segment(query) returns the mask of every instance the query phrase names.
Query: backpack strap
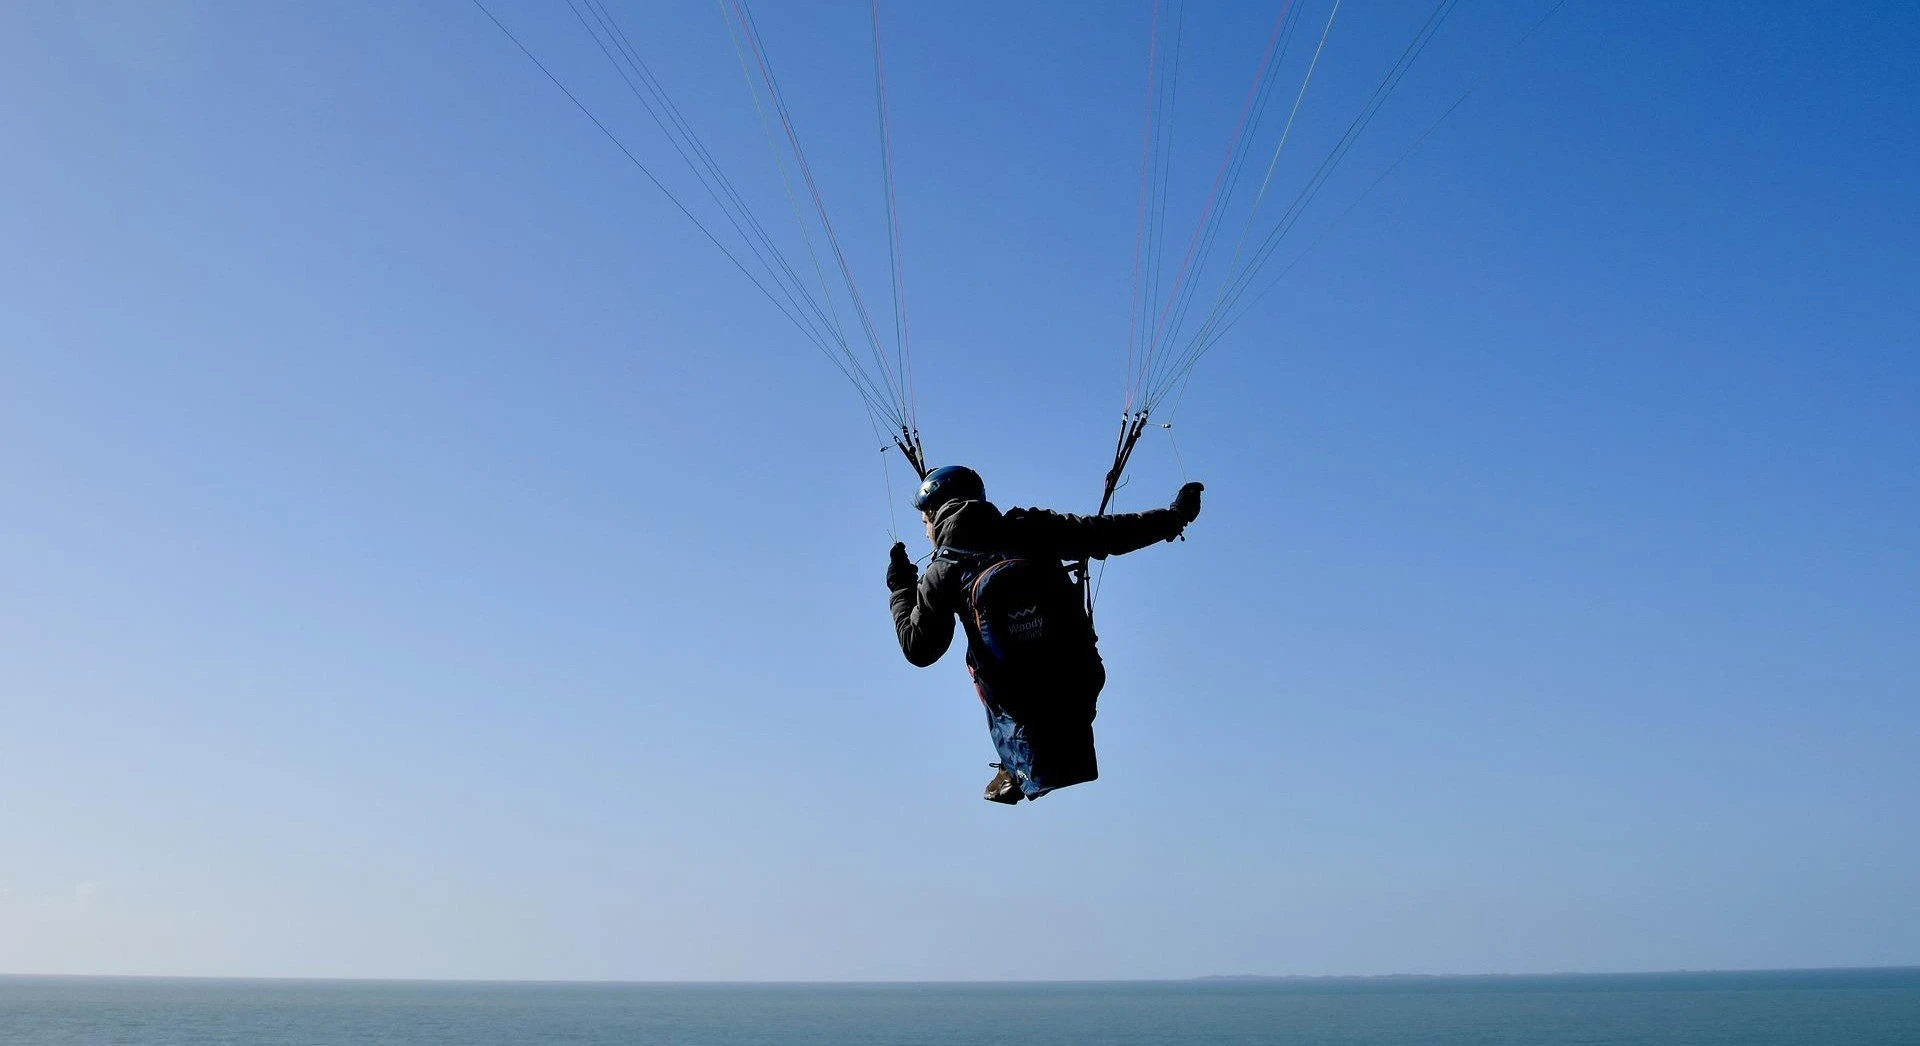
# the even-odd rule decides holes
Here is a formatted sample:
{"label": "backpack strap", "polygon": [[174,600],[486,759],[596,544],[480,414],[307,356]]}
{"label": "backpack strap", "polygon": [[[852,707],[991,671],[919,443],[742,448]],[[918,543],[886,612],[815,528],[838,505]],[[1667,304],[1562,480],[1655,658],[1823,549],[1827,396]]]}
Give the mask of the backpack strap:
{"label": "backpack strap", "polygon": [[943,559],[953,562],[958,562],[991,554],[980,551],[963,549],[951,546],[939,546],[935,552],[935,560]]}

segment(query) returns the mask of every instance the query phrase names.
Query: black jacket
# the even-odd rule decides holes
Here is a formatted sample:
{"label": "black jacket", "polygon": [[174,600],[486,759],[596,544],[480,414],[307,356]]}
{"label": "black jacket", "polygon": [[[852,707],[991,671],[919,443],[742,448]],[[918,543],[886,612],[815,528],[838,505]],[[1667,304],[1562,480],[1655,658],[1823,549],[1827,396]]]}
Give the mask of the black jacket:
{"label": "black jacket", "polygon": [[[1012,509],[1003,514],[993,504],[983,501],[952,501],[938,508],[932,524],[936,546],[1062,561],[1103,558],[1124,554],[1179,535],[1185,527],[1180,516],[1169,508],[1122,515],[1077,516],[1040,509]],[[891,608],[901,648],[908,662],[923,668],[936,662],[950,647],[957,614],[965,608],[958,563],[936,558],[915,584],[891,591]]]}

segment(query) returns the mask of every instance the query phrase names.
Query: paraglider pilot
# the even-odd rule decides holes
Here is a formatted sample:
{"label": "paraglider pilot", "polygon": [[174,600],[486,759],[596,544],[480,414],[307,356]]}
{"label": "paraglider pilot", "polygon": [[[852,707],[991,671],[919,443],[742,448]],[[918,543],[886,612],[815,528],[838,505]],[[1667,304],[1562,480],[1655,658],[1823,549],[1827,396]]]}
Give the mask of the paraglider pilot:
{"label": "paraglider pilot", "polygon": [[966,665],[987,715],[990,734],[1000,759],[983,798],[1008,805],[1097,777],[1092,725],[1105,674],[1083,598],[1064,564],[1119,555],[1178,537],[1200,512],[1202,484],[1184,484],[1169,507],[1140,513],[1077,516],[1040,509],[999,509],[986,500],[982,477],[964,466],[947,466],[928,472],[912,503],[921,513],[936,555],[923,576],[900,542],[893,545],[886,577],[897,635],[904,657],[916,667],[931,666],[949,649],[957,617],[967,637]]}

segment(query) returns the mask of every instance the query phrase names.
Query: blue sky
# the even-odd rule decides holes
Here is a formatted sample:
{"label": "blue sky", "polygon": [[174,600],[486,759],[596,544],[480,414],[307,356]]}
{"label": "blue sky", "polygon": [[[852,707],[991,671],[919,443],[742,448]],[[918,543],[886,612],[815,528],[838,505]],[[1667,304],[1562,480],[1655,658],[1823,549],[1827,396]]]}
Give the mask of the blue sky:
{"label": "blue sky", "polygon": [[[79,0],[0,12],[0,795],[0,971],[367,977],[918,979],[1772,967],[1920,962],[1920,844],[1914,840],[1920,439],[1915,170],[1920,18],[1897,4],[1569,5],[1507,64],[1494,61],[1545,4],[1469,0],[1309,222],[1314,236],[1482,70],[1498,74],[1356,209],[1203,364],[1166,438],[1145,441],[1120,508],[1160,505],[1187,474],[1209,484],[1193,539],[1115,561],[1103,588],[1102,780],[1011,811],[978,800],[992,750],[958,660],[917,672],[897,657],[884,609],[889,487],[849,388],[469,3],[250,5]],[[932,459],[974,464],[999,502],[1091,510],[1121,399],[1149,4],[1093,18],[1079,5],[882,6],[921,427]],[[886,286],[864,5],[832,3],[758,12],[821,182],[872,299]],[[614,4],[734,176],[761,202],[779,190],[718,17],[707,4]],[[1191,13],[1171,206],[1189,228],[1274,8],[1233,2]],[[1426,7],[1354,4],[1332,36],[1302,142],[1338,124]],[[503,0],[492,6],[667,172],[673,169],[561,4]]]}

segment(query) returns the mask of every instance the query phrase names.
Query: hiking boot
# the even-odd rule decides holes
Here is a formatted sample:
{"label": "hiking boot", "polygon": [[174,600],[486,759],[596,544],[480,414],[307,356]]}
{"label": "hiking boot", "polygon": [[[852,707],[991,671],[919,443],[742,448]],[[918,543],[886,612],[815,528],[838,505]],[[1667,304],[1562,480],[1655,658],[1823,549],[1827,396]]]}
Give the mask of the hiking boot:
{"label": "hiking boot", "polygon": [[1024,796],[1018,782],[1013,775],[1003,768],[999,770],[992,780],[986,786],[983,798],[989,801],[1010,805],[1017,804]]}

